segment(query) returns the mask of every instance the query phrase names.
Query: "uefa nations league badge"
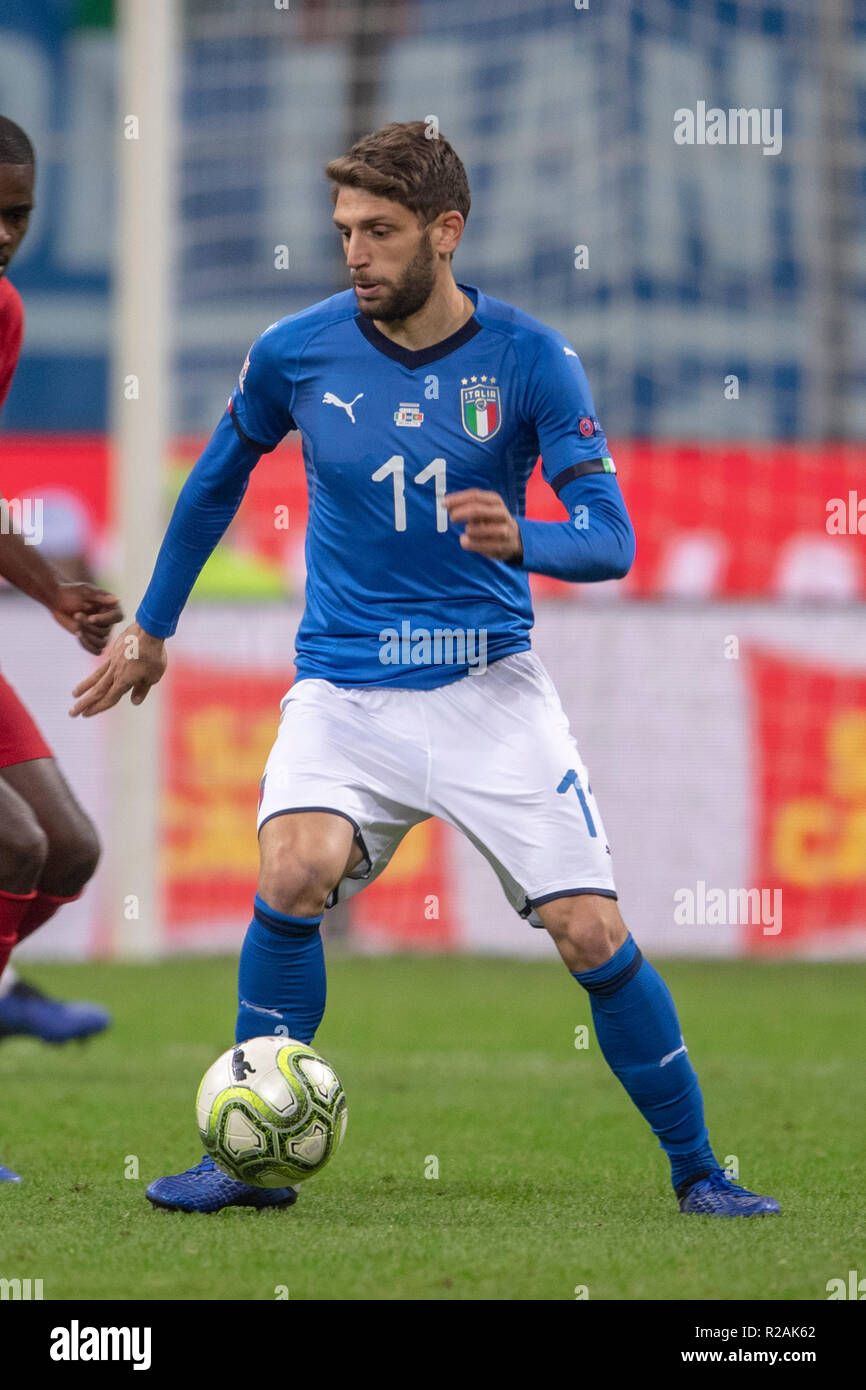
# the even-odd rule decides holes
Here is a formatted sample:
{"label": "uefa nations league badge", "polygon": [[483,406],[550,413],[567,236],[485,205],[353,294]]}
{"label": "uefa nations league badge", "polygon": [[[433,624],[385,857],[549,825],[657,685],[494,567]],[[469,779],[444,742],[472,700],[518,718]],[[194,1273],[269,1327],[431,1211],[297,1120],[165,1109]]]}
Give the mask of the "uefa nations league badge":
{"label": "uefa nations league badge", "polygon": [[495,384],[495,377],[474,377],[462,379],[461,400],[461,418],[464,429],[472,438],[482,441],[489,439],[498,431],[501,421],[501,407],[499,386]]}

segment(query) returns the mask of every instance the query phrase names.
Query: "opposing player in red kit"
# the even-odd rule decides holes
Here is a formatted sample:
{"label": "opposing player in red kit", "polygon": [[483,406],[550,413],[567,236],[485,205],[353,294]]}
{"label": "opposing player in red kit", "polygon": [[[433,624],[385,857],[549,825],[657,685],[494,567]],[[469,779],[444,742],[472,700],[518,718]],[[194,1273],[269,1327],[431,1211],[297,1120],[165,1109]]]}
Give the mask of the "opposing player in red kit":
{"label": "opposing player in red kit", "polygon": [[[95,828],[65,782],[50,749],[23,703],[0,673],[0,978],[0,1037],[26,1033],[54,1043],[87,1036],[107,1028],[111,1018],[98,1005],[61,1003],[4,971],[12,949],[52,916],[62,905],[78,897],[95,870],[100,850]],[[12,512],[8,505],[0,508],[0,575],[19,590],[42,603],[87,651],[97,655],[106,647],[112,625],[123,617],[116,596],[87,583],[67,583],[10,524]],[[0,409],[8,392],[20,352],[24,323],[20,297],[5,275],[25,234],[33,204],[35,161],[31,142],[16,123],[0,115]],[[0,1182],[17,1182],[19,1176],[0,1165]]]}

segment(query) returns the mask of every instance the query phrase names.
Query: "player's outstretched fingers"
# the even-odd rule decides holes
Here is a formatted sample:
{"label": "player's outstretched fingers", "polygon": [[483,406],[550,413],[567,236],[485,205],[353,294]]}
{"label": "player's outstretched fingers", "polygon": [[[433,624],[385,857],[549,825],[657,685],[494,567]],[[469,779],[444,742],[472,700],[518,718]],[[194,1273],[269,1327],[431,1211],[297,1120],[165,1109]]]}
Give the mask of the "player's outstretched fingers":
{"label": "player's outstretched fingers", "polygon": [[110,662],[104,662],[96,671],[74,688],[73,695],[81,697],[69,712],[72,717],[82,714],[86,717],[112,707],[131,686],[132,682],[116,684]]}
{"label": "player's outstretched fingers", "polygon": [[114,707],[120,700],[132,687],[132,681],[120,682],[114,682],[109,676],[103,686],[97,686],[94,691],[70,711],[74,715],[78,710],[86,719]]}
{"label": "player's outstretched fingers", "polygon": [[73,697],[79,697],[92,689],[101,678],[109,671],[109,662],[104,662],[74,687],[73,692]]}

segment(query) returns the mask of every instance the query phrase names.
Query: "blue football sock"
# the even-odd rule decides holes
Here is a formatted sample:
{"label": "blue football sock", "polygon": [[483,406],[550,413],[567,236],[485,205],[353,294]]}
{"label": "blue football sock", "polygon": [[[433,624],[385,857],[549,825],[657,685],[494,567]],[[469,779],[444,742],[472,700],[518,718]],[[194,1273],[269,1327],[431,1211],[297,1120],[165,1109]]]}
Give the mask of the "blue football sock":
{"label": "blue football sock", "polygon": [[595,1030],[605,1059],[655,1133],[671,1164],[673,1186],[679,1193],[695,1179],[720,1166],[709,1144],[698,1078],[688,1058],[671,993],[661,977],[641,953],[630,933],[624,943],[607,962],[591,970],[570,973],[589,993]]}
{"label": "blue football sock", "polygon": [[323,914],[313,918],[295,917],[275,911],[256,893],[253,919],[247,931],[240,956],[238,976],[239,1007],[236,1030],[236,1042],[240,1043],[253,1037],[281,1033],[305,1043],[311,1043],[324,1013],[326,996],[326,976],[323,946],[319,929]]}

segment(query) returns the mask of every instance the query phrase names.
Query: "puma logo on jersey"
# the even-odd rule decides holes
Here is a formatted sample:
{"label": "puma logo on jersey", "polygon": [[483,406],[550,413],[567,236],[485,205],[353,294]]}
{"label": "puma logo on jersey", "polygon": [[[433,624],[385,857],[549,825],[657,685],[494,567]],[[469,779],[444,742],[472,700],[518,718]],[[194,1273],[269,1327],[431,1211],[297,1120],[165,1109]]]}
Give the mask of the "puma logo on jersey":
{"label": "puma logo on jersey", "polygon": [[326,392],[323,397],[322,404],[331,404],[345,410],[351,422],[356,423],[355,417],[352,408],[357,401],[362,398],[364,393],[359,393],[350,403],[346,403],[341,400],[332,392]]}
{"label": "puma logo on jersey", "polygon": [[577,357],[578,354],[572,349],[568,346],[564,346],[563,349],[565,355],[569,355]]}

